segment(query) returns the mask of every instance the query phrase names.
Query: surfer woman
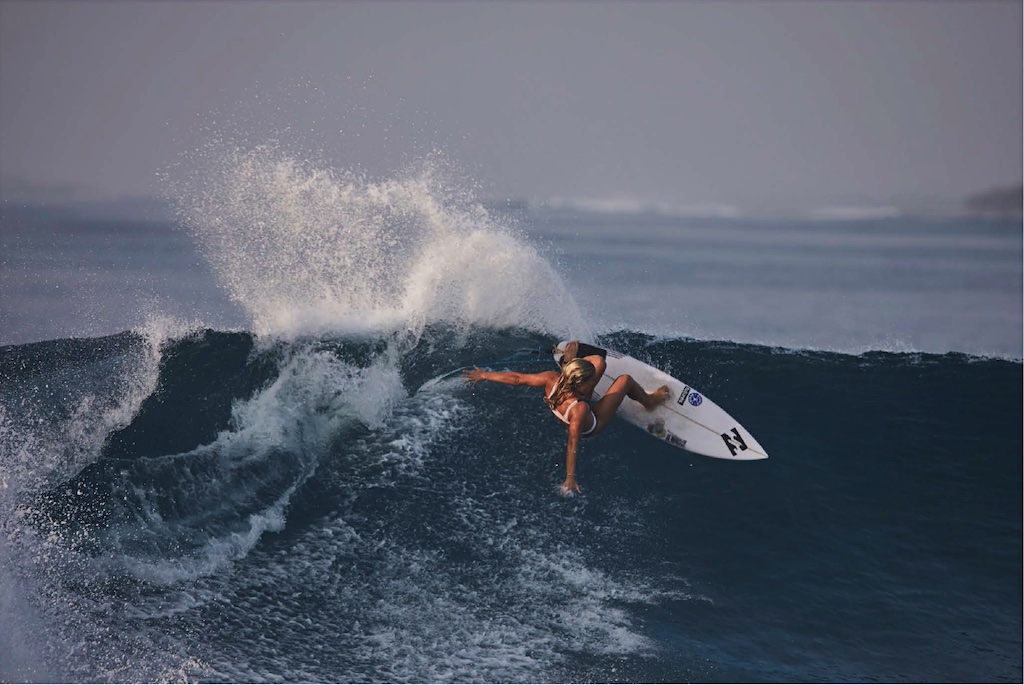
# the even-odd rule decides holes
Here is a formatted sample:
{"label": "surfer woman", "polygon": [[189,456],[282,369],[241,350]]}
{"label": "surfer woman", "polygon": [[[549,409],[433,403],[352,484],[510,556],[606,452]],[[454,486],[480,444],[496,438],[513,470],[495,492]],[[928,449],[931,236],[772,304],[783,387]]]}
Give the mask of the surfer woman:
{"label": "surfer woman", "polygon": [[[619,376],[599,400],[591,404],[591,397],[606,367],[604,355],[588,353],[604,351],[573,341],[566,345],[561,362],[562,372],[548,371],[532,374],[484,371],[477,367],[463,372],[464,381],[474,385],[483,380],[509,385],[543,388],[546,402],[554,415],[569,428],[566,458],[566,478],[561,487],[564,494],[582,493],[575,479],[575,467],[579,438],[593,436],[604,429],[626,397],[638,402],[650,410],[669,397],[669,389],[665,385],[648,394],[630,375]],[[578,356],[581,352],[587,356]]]}

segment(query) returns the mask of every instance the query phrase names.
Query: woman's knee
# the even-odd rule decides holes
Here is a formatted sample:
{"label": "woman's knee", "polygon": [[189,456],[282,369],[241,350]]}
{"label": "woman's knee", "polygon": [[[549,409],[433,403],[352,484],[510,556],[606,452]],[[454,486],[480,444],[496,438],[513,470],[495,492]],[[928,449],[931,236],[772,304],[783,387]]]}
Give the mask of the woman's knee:
{"label": "woman's knee", "polygon": [[623,390],[627,390],[636,385],[636,383],[632,377],[628,374],[623,374],[617,378],[613,385],[616,385]]}

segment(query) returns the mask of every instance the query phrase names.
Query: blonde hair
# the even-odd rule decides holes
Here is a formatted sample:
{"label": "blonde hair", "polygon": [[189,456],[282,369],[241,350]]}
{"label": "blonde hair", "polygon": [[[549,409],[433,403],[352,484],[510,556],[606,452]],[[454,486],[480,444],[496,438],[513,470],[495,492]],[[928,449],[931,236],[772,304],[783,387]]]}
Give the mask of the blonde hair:
{"label": "blonde hair", "polygon": [[575,358],[564,364],[559,378],[555,385],[551,394],[545,400],[551,409],[556,409],[569,396],[575,394],[580,386],[594,377],[596,373],[596,368],[591,362],[583,358]]}

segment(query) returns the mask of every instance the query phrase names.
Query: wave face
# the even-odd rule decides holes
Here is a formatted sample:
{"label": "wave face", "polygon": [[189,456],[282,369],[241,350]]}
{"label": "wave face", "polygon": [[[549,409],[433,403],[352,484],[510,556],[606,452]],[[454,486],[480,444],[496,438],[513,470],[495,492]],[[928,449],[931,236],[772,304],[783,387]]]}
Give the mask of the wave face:
{"label": "wave face", "polygon": [[[490,385],[469,389],[445,371],[550,344],[553,336],[520,328],[426,324],[414,338],[393,333],[309,334],[293,338],[207,330],[137,333],[0,348],[0,510],[5,636],[0,639],[0,678],[5,680],[442,682],[864,680],[1021,680],[1021,363],[956,355],[870,353],[858,356],[615,333],[602,342],[683,377],[739,418],[773,455],[762,463],[729,463],[682,453],[621,422],[582,446],[580,470],[585,496],[565,500],[554,493],[563,473],[565,433],[533,390]],[[508,368],[546,369],[543,361]]]}

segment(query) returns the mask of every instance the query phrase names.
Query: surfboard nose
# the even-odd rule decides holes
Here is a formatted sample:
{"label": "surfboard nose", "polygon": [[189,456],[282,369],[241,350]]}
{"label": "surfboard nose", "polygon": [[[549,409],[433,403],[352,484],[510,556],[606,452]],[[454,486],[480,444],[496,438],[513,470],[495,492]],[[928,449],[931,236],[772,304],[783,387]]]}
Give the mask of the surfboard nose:
{"label": "surfboard nose", "polygon": [[737,453],[734,458],[738,460],[759,460],[768,459],[768,455],[765,449],[748,433],[746,439],[746,445],[747,449]]}

